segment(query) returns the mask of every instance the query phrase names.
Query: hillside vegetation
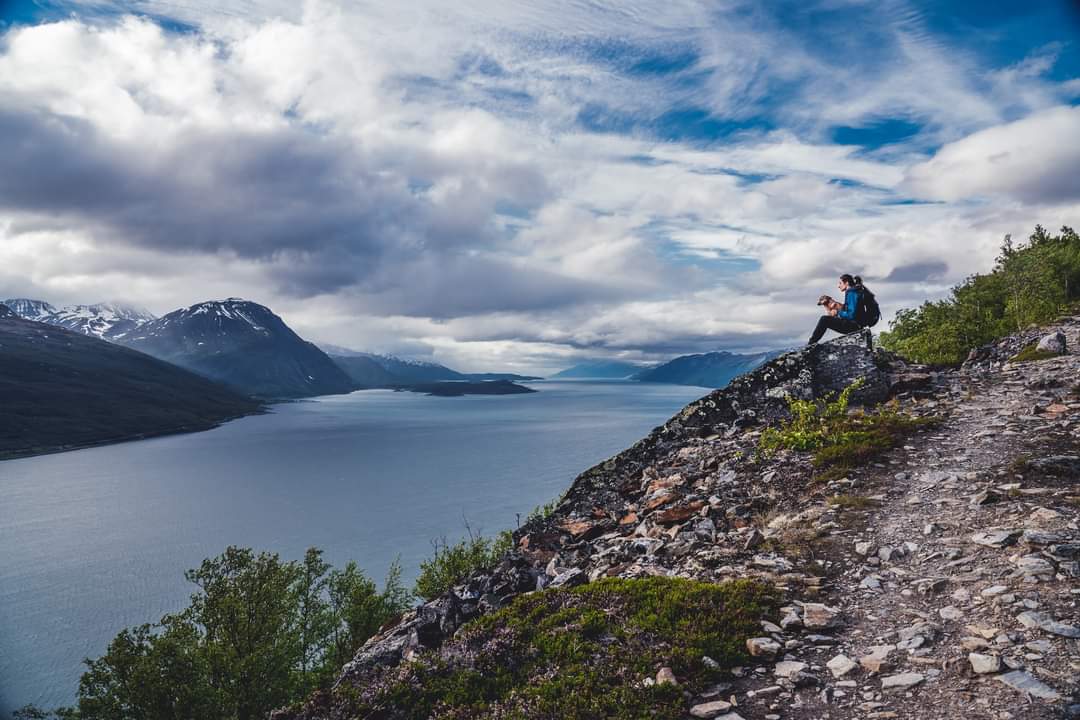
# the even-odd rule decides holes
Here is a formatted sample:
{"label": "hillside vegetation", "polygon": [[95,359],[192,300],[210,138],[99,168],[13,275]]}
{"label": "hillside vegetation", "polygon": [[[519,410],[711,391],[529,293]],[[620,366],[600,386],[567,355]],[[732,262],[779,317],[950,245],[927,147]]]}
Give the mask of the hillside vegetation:
{"label": "hillside vegetation", "polygon": [[166,434],[209,429],[229,419],[260,411],[261,404],[224,386],[157,359],[77,332],[19,318],[0,304],[0,459]]}
{"label": "hillside vegetation", "polygon": [[1080,298],[1080,236],[1069,227],[1063,227],[1058,235],[1050,235],[1042,226],[1037,226],[1026,243],[1015,243],[1006,235],[993,270],[988,274],[974,274],[952,289],[950,297],[939,301],[928,301],[918,308],[901,310],[880,339],[884,347],[916,362],[935,364],[959,364],[965,359],[970,350],[1031,325],[1044,323],[1056,318],[1070,305]]}

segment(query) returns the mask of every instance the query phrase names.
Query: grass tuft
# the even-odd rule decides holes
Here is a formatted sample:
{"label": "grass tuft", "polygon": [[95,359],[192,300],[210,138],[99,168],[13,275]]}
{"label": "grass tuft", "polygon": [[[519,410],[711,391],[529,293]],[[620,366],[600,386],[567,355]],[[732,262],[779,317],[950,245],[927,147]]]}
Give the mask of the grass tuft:
{"label": "grass tuft", "polygon": [[1037,349],[1037,343],[1032,343],[1019,351],[1016,355],[1009,359],[1009,363],[1035,362],[1060,356],[1056,353]]}

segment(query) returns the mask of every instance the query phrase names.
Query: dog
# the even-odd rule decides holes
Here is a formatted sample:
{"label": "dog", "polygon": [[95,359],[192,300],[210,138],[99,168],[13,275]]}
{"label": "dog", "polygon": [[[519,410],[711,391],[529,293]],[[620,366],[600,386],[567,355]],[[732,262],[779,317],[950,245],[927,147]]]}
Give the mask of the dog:
{"label": "dog", "polygon": [[843,304],[835,300],[828,295],[822,295],[817,302],[817,305],[824,307],[829,315],[836,316],[843,307]]}

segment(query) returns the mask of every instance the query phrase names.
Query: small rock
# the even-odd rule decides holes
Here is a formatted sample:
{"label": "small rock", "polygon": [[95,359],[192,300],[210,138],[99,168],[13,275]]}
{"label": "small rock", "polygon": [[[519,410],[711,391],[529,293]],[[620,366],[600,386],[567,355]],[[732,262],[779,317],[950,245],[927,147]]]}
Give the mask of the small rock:
{"label": "small rock", "polygon": [[826,663],[826,667],[830,670],[834,677],[838,678],[842,677],[858,667],[858,664],[846,655],[841,654],[836,656]]}
{"label": "small rock", "polygon": [[994,585],[984,589],[979,594],[984,597],[992,597],[1000,595],[1007,592],[1009,588],[1007,586],[999,585]]}
{"label": "small rock", "polygon": [[1050,616],[1043,612],[1031,611],[1026,611],[1017,616],[1016,620],[1026,627],[1031,628],[1037,628],[1061,636],[1071,638],[1080,638],[1080,628],[1065,624],[1055,620]]}
{"label": "small rock", "polygon": [[723,701],[714,701],[691,706],[690,713],[692,717],[710,719],[715,718],[721,714],[727,712],[732,707],[730,703]]}
{"label": "small rock", "polygon": [[818,603],[806,603],[803,607],[803,623],[806,628],[811,629],[821,629],[834,627],[839,624],[839,609],[834,608]]}
{"label": "small rock", "polygon": [[873,547],[872,543],[864,541],[860,541],[855,543],[854,548],[856,553],[860,555],[865,556],[869,554]]}
{"label": "small rock", "polygon": [[1064,542],[1069,538],[1063,533],[1028,529],[1023,531],[1022,538],[1024,543],[1031,545],[1050,545]]}
{"label": "small rock", "polygon": [[901,692],[909,689],[921,683],[925,680],[925,676],[919,673],[901,673],[896,675],[884,676],[881,680],[882,692]]}
{"label": "small rock", "polygon": [[670,667],[662,667],[658,672],[656,676],[656,684],[659,685],[669,684],[674,685],[679,685],[672,670]]}
{"label": "small rock", "polygon": [[963,613],[959,608],[949,605],[951,606],[946,606],[939,609],[938,614],[945,620],[957,621],[963,618]]}
{"label": "small rock", "polygon": [[790,678],[807,669],[807,663],[796,661],[781,661],[776,664],[774,668],[774,674],[779,677]]}
{"label": "small rock", "polygon": [[978,532],[971,536],[971,541],[977,544],[988,547],[1000,548],[1015,544],[1017,540],[1023,532],[1019,530],[1006,530],[1002,531]]}
{"label": "small rock", "polygon": [[986,649],[990,647],[990,645],[988,641],[982,638],[970,636],[968,636],[961,639],[961,647],[966,650],[971,651],[976,651]]}
{"label": "small rock", "polygon": [[891,644],[884,646],[876,646],[869,648],[868,654],[861,657],[859,661],[860,665],[865,669],[870,672],[879,674],[890,670],[891,666],[888,660],[890,653],[897,648]]}
{"label": "small rock", "polygon": [[747,639],[746,644],[749,652],[751,656],[769,659],[775,658],[781,649],[780,644],[770,638],[759,637]]}
{"label": "small rock", "polygon": [[1028,555],[1018,559],[1016,564],[1021,572],[1026,575],[1053,575],[1055,571],[1053,564],[1047,560],[1036,555]]}
{"label": "small rock", "polygon": [[973,671],[977,674],[987,674],[996,673],[1001,670],[1001,661],[999,656],[989,655],[971,652],[968,657],[970,663]]}
{"label": "small rock", "polygon": [[1027,693],[1035,697],[1052,701],[1057,701],[1061,697],[1057,691],[1043,683],[1027,672],[1020,670],[1016,670],[1001,675],[997,675],[996,679],[1018,691]]}

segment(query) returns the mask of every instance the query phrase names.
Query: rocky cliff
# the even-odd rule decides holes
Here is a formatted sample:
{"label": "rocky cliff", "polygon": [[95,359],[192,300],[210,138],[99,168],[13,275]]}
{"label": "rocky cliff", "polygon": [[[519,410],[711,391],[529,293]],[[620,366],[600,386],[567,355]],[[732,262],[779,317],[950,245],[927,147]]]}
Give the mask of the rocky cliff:
{"label": "rocky cliff", "polygon": [[[523,686],[563,687],[551,678],[577,671],[562,662],[540,668],[537,648],[521,649],[521,632],[470,621],[482,616],[506,623],[543,597],[560,598],[528,618],[579,617],[580,589],[607,587],[605,578],[687,580],[710,584],[749,579],[776,593],[777,603],[755,619],[757,627],[735,638],[745,657],[698,657],[692,662],[645,669],[631,662],[607,666],[603,648],[630,641],[610,627],[588,647],[624,686],[640,689],[633,702],[655,703],[619,716],[759,718],[954,718],[1049,718],[1075,712],[1080,672],[1080,540],[1076,478],[1080,471],[1080,356],[1070,353],[1080,339],[1080,320],[1072,319],[1051,330],[1066,342],[1066,353],[1031,363],[1007,362],[1028,337],[980,350],[963,369],[931,371],[870,350],[862,333],[787,354],[692,404],[633,447],[578,476],[550,516],[536,519],[515,532],[516,549],[500,565],[417,609],[367,643],[343,670],[332,692],[316,694],[305,706],[280,713],[281,718],[406,717],[544,717],[525,687],[501,695],[482,679],[528,667]],[[788,398],[815,400],[858,381],[854,403],[870,406],[892,397],[897,413],[934,420],[845,474],[824,473],[805,452],[759,453],[762,429],[788,416]],[[458,694],[417,709],[425,688],[471,676],[488,695]],[[622,618],[626,603],[612,589],[597,617]],[[585,642],[589,625],[567,622],[558,643],[577,632]],[[574,717],[594,717],[587,708]]]}

